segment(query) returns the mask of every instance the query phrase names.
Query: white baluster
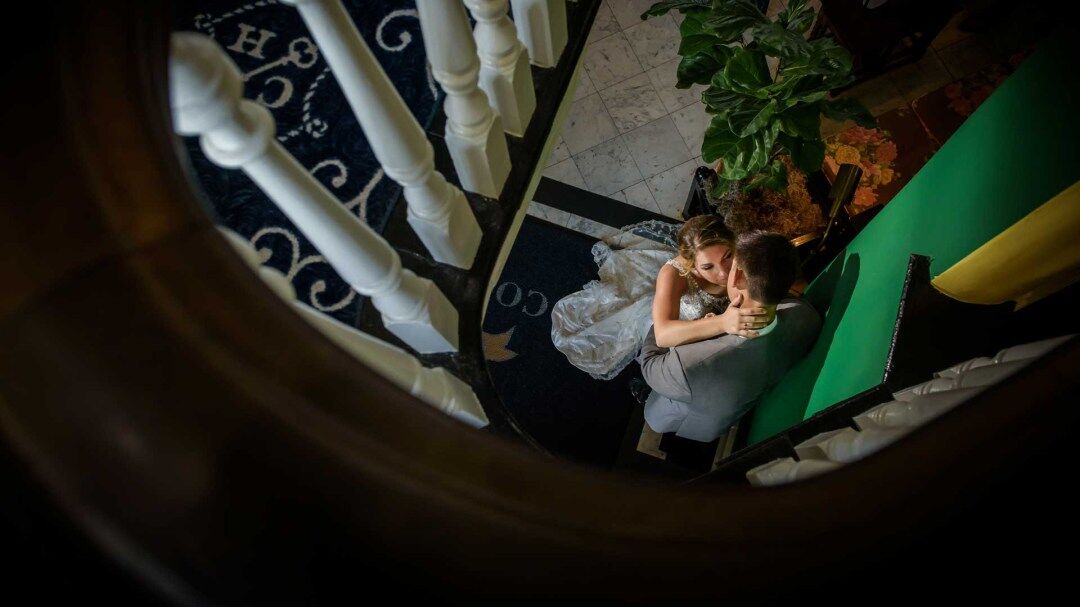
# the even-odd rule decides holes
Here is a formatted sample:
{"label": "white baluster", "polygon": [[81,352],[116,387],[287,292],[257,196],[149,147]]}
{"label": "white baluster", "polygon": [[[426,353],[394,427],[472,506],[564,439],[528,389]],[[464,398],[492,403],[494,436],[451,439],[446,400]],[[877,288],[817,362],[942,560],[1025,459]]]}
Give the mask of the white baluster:
{"label": "white baluster", "polygon": [[956,388],[954,389],[918,396],[910,401],[891,401],[874,407],[852,419],[861,431],[876,427],[881,428],[909,427],[922,424],[948,411],[973,397],[980,390],[973,388]]}
{"label": "white baluster", "polygon": [[968,388],[985,386],[999,382],[1028,365],[1034,359],[1022,359],[999,363],[969,370],[959,376],[956,380],[955,384],[957,388]]}
{"label": "white baluster", "polygon": [[365,364],[427,403],[467,424],[479,428],[488,425],[489,421],[473,390],[465,383],[442,368],[425,368],[412,356],[403,350],[340,322],[296,300],[291,282],[279,271],[271,267],[261,265],[257,253],[252,245],[234,232],[225,228],[219,228],[233,247],[276,293],[297,309],[301,316],[327,337]]}
{"label": "white baluster", "polygon": [[954,379],[966,371],[983,366],[995,364],[993,359],[986,357],[977,357],[952,366],[939,372],[935,373],[936,377],[952,378]]}
{"label": "white baluster", "polygon": [[795,452],[800,460],[819,460],[828,459],[823,447],[827,440],[844,430],[844,428],[820,433],[802,442],[794,447]]}
{"label": "white baluster", "polygon": [[339,0],[281,0],[296,6],[341,87],[377,158],[388,176],[403,186],[408,208],[408,221],[435,260],[463,268],[471,267],[482,236],[482,232],[463,192],[448,183],[442,174],[435,170],[433,149],[424,132],[358,32]]}
{"label": "white baluster", "polygon": [[953,389],[956,385],[956,379],[949,377],[938,377],[926,382],[909,387],[897,392],[893,395],[895,400],[905,401],[909,401],[918,396]]}
{"label": "white baluster", "polygon": [[295,306],[307,320],[327,337],[370,367],[412,394],[445,413],[476,428],[487,426],[489,421],[473,390],[461,380],[440,367],[426,368],[414,357],[403,350],[340,322],[299,302],[295,302]]}
{"label": "white baluster", "polygon": [[1059,337],[1052,338],[1015,346],[1001,350],[994,358],[994,363],[1009,362],[1038,357],[1048,352],[1059,345],[1071,339],[1074,335],[1067,335]]}
{"label": "white baluster", "polygon": [[172,36],[169,70],[171,104],[176,131],[185,135],[199,135],[203,151],[216,165],[242,169],[281,209],[325,257],[331,266],[359,293],[370,296],[387,329],[419,352],[456,351],[458,341],[458,313],[435,284],[402,268],[398,254],[384,239],[351,213],[274,139],[275,122],[267,109],[241,97],[241,78],[239,70],[211,38],[195,33],[177,33]]}
{"label": "white baluster", "polygon": [[752,485],[762,487],[782,485],[822,474],[839,468],[840,464],[831,461],[814,459],[797,461],[792,458],[782,458],[754,468],[746,472],[746,476]]}
{"label": "white baluster", "polygon": [[550,68],[556,65],[566,45],[568,37],[565,0],[511,0],[514,22],[518,32],[518,36],[527,49],[532,63],[540,67]]}
{"label": "white baluster", "polygon": [[520,137],[524,135],[536,106],[536,99],[527,51],[518,39],[515,27],[507,13],[507,0],[464,0],[477,22],[474,32],[481,62],[480,87],[486,92],[492,106],[500,115],[507,133]]}
{"label": "white baluster", "polygon": [[501,118],[490,108],[487,96],[478,86],[479,64],[476,47],[465,10],[460,0],[424,0],[417,3],[425,47],[434,77],[447,93],[443,108],[447,118],[444,137],[462,185],[465,189],[497,199],[509,174],[511,166],[508,149]]}
{"label": "white baluster", "polygon": [[874,427],[859,432],[851,428],[843,429],[822,442],[820,446],[829,461],[841,463],[850,463],[868,456],[897,440],[913,429],[909,427],[879,428]]}

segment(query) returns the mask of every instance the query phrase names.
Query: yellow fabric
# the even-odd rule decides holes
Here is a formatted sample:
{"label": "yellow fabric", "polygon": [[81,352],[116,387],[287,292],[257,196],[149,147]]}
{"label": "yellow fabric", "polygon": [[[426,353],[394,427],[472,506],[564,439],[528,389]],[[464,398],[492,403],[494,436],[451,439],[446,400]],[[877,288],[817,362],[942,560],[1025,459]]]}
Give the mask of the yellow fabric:
{"label": "yellow fabric", "polygon": [[933,280],[933,285],[946,295],[967,303],[994,304],[1015,301],[1018,308],[1028,305],[1080,279],[1080,181],[1078,181],[978,248]]}

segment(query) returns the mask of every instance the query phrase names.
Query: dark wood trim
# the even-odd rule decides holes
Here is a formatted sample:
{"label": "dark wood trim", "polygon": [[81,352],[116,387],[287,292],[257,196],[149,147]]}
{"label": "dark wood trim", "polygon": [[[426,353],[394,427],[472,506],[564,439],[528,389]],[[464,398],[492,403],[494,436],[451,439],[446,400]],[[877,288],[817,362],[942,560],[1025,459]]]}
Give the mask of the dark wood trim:
{"label": "dark wood trim", "polygon": [[964,303],[944,295],[931,284],[929,257],[913,254],[910,258],[882,382],[889,390],[894,392],[930,379],[933,373],[965,360],[979,356],[992,355],[1001,345],[998,336],[1012,311],[1013,304],[981,305]]}
{"label": "dark wood trim", "polygon": [[[52,508],[39,508],[41,525],[72,526],[99,557],[156,597],[174,603],[329,603],[386,589],[445,601],[519,598],[641,602],[685,598],[762,601],[807,590],[862,592],[885,571],[919,569],[891,597],[915,596],[943,581],[958,585],[969,600],[1037,580],[1046,592],[1067,583],[1069,562],[1030,559],[1042,537],[1075,542],[1074,502],[1055,491],[1073,461],[1060,446],[1071,445],[1080,412],[1075,403],[1080,346],[1074,342],[867,460],[811,481],[768,491],[734,487],[659,487],[560,462],[488,432],[473,430],[420,403],[321,337],[259,281],[216,233],[186,177],[165,111],[166,18],[159,2],[30,3],[22,17],[37,36],[4,39],[4,162],[0,164],[0,344],[0,449],[18,481],[3,488],[35,487]],[[68,560],[69,570],[42,569],[36,554],[18,552],[24,575],[9,581],[8,591],[77,595],[103,587],[94,569]],[[61,533],[32,539],[54,553],[69,550]],[[479,334],[478,311],[462,313],[464,332]],[[4,529],[21,524],[6,510],[0,514]],[[954,566],[961,561],[977,569],[977,577]],[[1021,534],[1003,521],[1025,520]]]}

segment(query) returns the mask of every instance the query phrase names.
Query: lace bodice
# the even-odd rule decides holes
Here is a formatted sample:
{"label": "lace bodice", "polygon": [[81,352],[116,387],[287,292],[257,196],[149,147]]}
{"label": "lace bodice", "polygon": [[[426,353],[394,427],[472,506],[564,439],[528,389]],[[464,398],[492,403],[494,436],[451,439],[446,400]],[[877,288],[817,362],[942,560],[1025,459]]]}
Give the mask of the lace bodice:
{"label": "lace bodice", "polygon": [[[688,290],[680,297],[680,307],[679,320],[694,320],[702,318],[708,313],[720,314],[724,312],[730,303],[728,298],[723,295],[714,295],[702,289],[692,274],[687,274],[686,278],[688,283]],[[665,262],[679,270],[678,256]]]}

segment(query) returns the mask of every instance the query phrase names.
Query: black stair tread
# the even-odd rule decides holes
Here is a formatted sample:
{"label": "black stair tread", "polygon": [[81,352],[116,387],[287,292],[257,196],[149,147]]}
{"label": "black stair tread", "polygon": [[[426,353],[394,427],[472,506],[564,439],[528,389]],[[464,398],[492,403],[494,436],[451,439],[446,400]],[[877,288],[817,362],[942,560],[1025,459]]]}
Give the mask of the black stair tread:
{"label": "black stair tread", "polygon": [[655,220],[671,223],[679,223],[675,219],[628,204],[561,182],[543,176],[533,196],[533,201],[615,228],[620,228],[644,221]]}

